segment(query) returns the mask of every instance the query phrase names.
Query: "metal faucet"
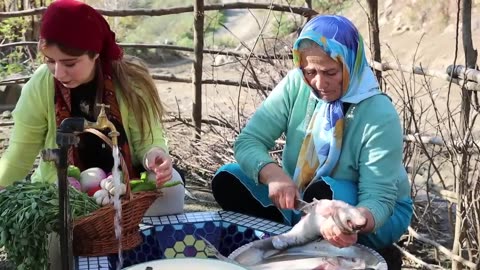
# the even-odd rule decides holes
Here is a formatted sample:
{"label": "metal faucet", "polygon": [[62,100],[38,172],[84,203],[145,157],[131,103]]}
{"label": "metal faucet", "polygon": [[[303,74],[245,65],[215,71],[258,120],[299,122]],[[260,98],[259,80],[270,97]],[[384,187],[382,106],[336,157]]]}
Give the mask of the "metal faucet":
{"label": "metal faucet", "polygon": [[109,105],[101,104],[95,104],[100,107],[101,107],[99,114],[97,118],[96,122],[85,121],[85,125],[84,128],[90,128],[99,129],[103,130],[108,128],[111,131],[107,134],[112,140],[112,144],[115,146],[119,145],[118,144],[118,137],[120,134],[116,129],[116,128],[113,123],[109,120],[106,114],[105,109],[110,107]]}
{"label": "metal faucet", "polygon": [[98,129],[103,130],[108,128],[110,131],[108,135],[111,138],[113,146],[117,146],[119,133],[112,122],[108,120],[105,109],[109,105],[101,104],[97,104],[101,109],[97,118],[96,122],[91,122],[86,120],[82,117],[72,117],[64,119],[57,130],[56,138],[56,142],[59,148],[51,149],[43,149],[41,155],[43,160],[54,162],[57,169],[58,184],[59,190],[59,227],[61,258],[61,270],[74,270],[75,266],[73,263],[73,247],[72,243],[73,235],[73,223],[69,201],[69,195],[67,173],[68,165],[68,150],[70,146],[77,145],[79,141],[78,134],[83,133],[88,128]]}

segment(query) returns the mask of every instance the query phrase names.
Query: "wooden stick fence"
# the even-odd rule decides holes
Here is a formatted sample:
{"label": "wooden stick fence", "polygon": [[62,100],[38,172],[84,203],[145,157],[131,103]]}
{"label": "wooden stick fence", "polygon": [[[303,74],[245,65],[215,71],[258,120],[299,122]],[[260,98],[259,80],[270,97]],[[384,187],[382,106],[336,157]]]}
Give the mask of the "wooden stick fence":
{"label": "wooden stick fence", "polygon": [[[467,90],[474,91],[480,91],[480,71],[475,69],[468,69],[463,66],[458,65],[454,66],[450,66],[444,71],[427,69],[420,66],[409,66],[400,64],[384,63],[380,63],[375,61],[371,61],[369,66],[378,71],[399,71],[419,75],[439,78],[451,82],[460,86],[464,86]],[[194,48],[171,45],[153,44],[119,43],[120,46],[124,48],[154,49],[173,50],[177,51],[194,52]],[[216,50],[207,48],[202,51],[207,54],[231,56],[240,58],[247,59],[250,54],[229,50]],[[264,55],[255,54],[251,56],[256,59],[292,59],[292,54],[286,54]],[[37,46],[37,41],[26,41],[3,44],[0,45],[0,49],[19,46]],[[158,79],[167,81],[191,83],[191,79],[185,78],[180,79],[175,77],[163,77],[159,75]],[[272,86],[261,86],[255,83],[247,83],[241,85],[249,85],[253,89],[262,89],[271,90]],[[226,81],[217,80],[216,84],[235,85],[240,85],[240,83],[234,83]],[[11,79],[5,79],[0,81],[0,85],[13,84]],[[24,83],[29,78],[27,76],[13,83]]]}
{"label": "wooden stick fence", "polygon": [[[149,44],[127,43],[118,43],[123,48],[146,49],[152,49],[171,50],[189,52],[194,52],[194,48],[180,46],[161,44]],[[216,50],[212,49],[204,48],[203,53],[215,55],[220,55],[231,56],[246,59],[250,53],[242,53],[237,51],[229,50]],[[37,46],[38,42],[36,41],[25,41],[21,42],[15,42],[3,44],[0,44],[0,49],[2,49],[20,46]],[[284,58],[293,59],[292,54],[278,54],[268,55],[258,54],[254,54],[253,58],[260,59],[280,59]]]}
{"label": "wooden stick fence", "polygon": [[[282,12],[288,12],[300,15],[305,17],[309,17],[319,14],[312,9],[301,7],[296,7],[287,5],[273,4],[266,4],[242,2],[237,2],[235,3],[205,5],[203,8],[204,11],[210,11],[232,9],[264,9]],[[178,7],[162,9],[130,9],[116,10],[96,9],[100,14],[107,16],[115,17],[138,16],[160,16],[194,12],[194,6],[187,6],[185,7]],[[26,10],[10,12],[0,12],[0,19],[18,17],[38,15],[42,14],[47,9],[45,7]]]}

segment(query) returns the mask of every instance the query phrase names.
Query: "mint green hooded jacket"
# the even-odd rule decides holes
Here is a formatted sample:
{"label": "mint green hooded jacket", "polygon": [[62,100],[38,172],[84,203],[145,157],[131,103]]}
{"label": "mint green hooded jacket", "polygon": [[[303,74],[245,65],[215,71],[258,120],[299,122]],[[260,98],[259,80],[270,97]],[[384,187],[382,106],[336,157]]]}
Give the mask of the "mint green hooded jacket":
{"label": "mint green hooded jacket", "polygon": [[[358,184],[358,206],[364,207],[370,210],[375,220],[375,229],[381,227],[392,215],[396,202],[410,198],[410,184],[404,167],[402,163],[403,139],[402,129],[398,115],[390,99],[384,95],[375,95],[356,104],[351,105],[345,115],[345,123],[341,156],[330,178],[352,181]],[[259,172],[266,164],[274,162],[268,151],[273,148],[276,140],[285,132],[286,141],[282,156],[282,166],[287,175],[293,177],[298,157],[305,133],[307,122],[315,107],[315,102],[323,102],[312,96],[311,89],[303,79],[303,75],[299,69],[294,69],[281,81],[257,110],[237,138],[235,145],[235,157],[243,172],[251,179],[258,183]]]}

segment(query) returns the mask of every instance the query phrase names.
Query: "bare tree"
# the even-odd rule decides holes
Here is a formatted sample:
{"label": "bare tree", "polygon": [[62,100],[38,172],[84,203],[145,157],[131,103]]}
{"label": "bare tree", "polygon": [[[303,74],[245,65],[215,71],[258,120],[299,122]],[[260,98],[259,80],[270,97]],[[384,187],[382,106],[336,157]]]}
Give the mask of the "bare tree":
{"label": "bare tree", "polygon": [[[368,0],[368,12],[367,16],[370,33],[369,34],[370,46],[370,50],[374,61],[381,62],[380,34],[380,30],[378,22],[378,0]],[[378,81],[381,86],[381,81],[382,75],[381,71],[377,70],[375,72]]]}
{"label": "bare tree", "polygon": [[204,0],[196,0],[194,7],[194,50],[195,58],[193,64],[192,70],[193,76],[193,87],[194,99],[192,111],[192,117],[194,121],[195,129],[195,138],[200,140],[201,134],[202,106],[202,74],[203,56],[204,38],[203,34],[204,24]]}

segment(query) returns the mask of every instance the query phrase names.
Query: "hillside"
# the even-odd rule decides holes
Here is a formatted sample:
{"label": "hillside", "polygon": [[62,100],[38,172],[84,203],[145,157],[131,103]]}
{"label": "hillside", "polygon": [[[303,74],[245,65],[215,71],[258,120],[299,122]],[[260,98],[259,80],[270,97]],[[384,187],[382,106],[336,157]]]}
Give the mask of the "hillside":
{"label": "hillside", "polygon": [[[440,68],[452,63],[454,58],[455,46],[457,11],[457,1],[450,0],[440,1],[413,0],[399,1],[387,0],[379,2],[379,14],[380,36],[382,48],[382,56],[388,61],[392,59],[394,54],[404,64],[412,63],[415,55],[415,62],[427,68]],[[368,42],[368,28],[364,7],[356,2],[341,13],[352,19]],[[474,46],[480,44],[480,23],[478,1],[474,1],[474,6],[472,10],[472,35]],[[463,51],[460,33],[459,54],[458,63],[463,63]]]}

